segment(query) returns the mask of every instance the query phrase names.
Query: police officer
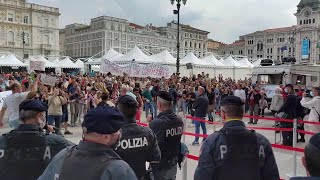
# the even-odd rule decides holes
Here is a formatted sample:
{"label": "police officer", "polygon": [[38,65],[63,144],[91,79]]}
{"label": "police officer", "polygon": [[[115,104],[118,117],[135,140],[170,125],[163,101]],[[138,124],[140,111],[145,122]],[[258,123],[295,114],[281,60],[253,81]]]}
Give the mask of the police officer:
{"label": "police officer", "polygon": [[232,180],[236,179],[255,180],[279,180],[279,173],[273,152],[269,140],[262,135],[246,129],[245,125],[242,121],[243,115],[244,115],[243,102],[239,97],[233,96],[228,96],[221,101],[221,116],[225,123],[223,128],[219,131],[212,134],[207,138],[202,147],[198,166],[195,171],[194,178],[196,180]]}
{"label": "police officer", "polygon": [[63,180],[72,180],[70,179],[79,180],[116,180],[120,179],[133,180],[137,179],[133,171],[127,163],[122,160],[114,151],[120,139],[121,135],[120,129],[125,123],[123,115],[114,107],[106,106],[102,106],[90,110],[85,116],[82,124],[83,130],[83,140],[76,146],[62,150],[59,154],[57,154],[39,179],[40,180],[56,179]]}
{"label": "police officer", "polygon": [[145,179],[144,176],[146,176],[146,178],[150,177],[150,173],[146,173],[146,162],[154,163],[158,163],[161,158],[161,153],[158,145],[157,140],[155,135],[150,128],[146,127],[142,127],[136,124],[136,120],[135,119],[138,108],[138,103],[132,96],[126,95],[119,97],[117,105],[118,110],[123,113],[125,120],[127,124],[121,128],[122,132],[122,136],[118,145],[116,151],[122,159],[128,163],[134,171],[138,179]]}
{"label": "police officer", "polygon": [[37,100],[26,100],[21,103],[19,107],[20,124],[16,130],[14,130],[7,134],[0,136],[0,179],[5,180],[33,180],[39,177],[56,154],[68,146],[72,146],[74,144],[55,134],[44,133],[42,126],[45,120],[45,113],[48,108],[47,104]]}
{"label": "police officer", "polygon": [[157,103],[158,108],[161,113],[153,120],[150,122],[149,126],[153,131],[156,135],[161,152],[161,160],[159,164],[152,164],[152,170],[155,180],[172,180],[176,178],[177,169],[178,155],[180,151],[180,143],[183,130],[183,123],[182,119],[173,112],[172,107],[173,100],[169,93],[161,90],[158,94]]}

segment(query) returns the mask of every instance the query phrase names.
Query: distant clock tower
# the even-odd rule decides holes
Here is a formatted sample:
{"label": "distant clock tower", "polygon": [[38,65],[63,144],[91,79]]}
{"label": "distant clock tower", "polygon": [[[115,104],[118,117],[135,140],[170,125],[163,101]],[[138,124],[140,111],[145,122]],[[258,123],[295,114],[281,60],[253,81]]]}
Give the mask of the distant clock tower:
{"label": "distant clock tower", "polygon": [[319,47],[320,43],[319,41],[320,31],[319,26],[320,28],[320,0],[301,0],[297,7],[297,12],[295,15],[297,18],[297,25],[293,34],[294,38],[294,46],[296,47],[295,56],[298,62],[305,62],[312,63],[318,61],[320,57],[319,54]]}

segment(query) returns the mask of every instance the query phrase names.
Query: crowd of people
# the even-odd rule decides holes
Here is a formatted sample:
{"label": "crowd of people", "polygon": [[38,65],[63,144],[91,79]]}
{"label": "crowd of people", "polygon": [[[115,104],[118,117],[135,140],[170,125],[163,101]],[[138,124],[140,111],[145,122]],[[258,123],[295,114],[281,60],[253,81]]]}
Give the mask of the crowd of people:
{"label": "crowd of people", "polygon": [[[175,179],[178,160],[182,146],[180,142],[183,130],[183,123],[177,113],[181,112],[185,115],[190,115],[197,118],[215,121],[217,111],[225,123],[223,129],[203,140],[202,153],[195,175],[195,179],[233,179],[235,174],[239,173],[247,179],[279,179],[279,173],[269,141],[261,135],[257,135],[247,131],[242,120],[245,112],[256,117],[265,115],[265,109],[269,108],[276,117],[290,119],[302,119],[309,113],[309,120],[315,121],[319,120],[320,102],[320,87],[315,87],[310,91],[304,90],[298,85],[288,85],[277,88],[269,106],[266,93],[259,82],[253,82],[247,78],[238,81],[221,76],[212,78],[204,73],[190,77],[180,77],[174,74],[169,79],[161,78],[132,78],[125,74],[121,76],[115,76],[111,74],[90,76],[79,74],[74,76],[65,74],[58,76],[55,86],[45,85],[40,79],[40,74],[29,74],[21,72],[12,74],[1,74],[0,85],[1,91],[11,90],[12,94],[4,98],[3,106],[0,112],[0,126],[4,126],[4,115],[7,110],[9,125],[14,129],[12,137],[21,140],[19,134],[31,129],[36,132],[37,127],[25,125],[29,123],[54,132],[55,136],[48,137],[51,145],[60,144],[52,156],[69,145],[73,147],[60,152],[54,159],[49,158],[46,166],[52,161],[39,179],[54,178],[57,174],[66,179],[75,177],[78,179],[89,178],[94,174],[98,177],[110,177],[113,172],[115,177],[123,176],[127,179],[148,179],[145,175],[149,172],[148,177],[152,176],[156,179]],[[107,151],[109,155],[105,162],[113,159],[117,161],[108,170],[104,163],[93,169],[85,165],[79,167],[91,172],[81,171],[76,176],[72,170],[75,164],[90,164],[95,163],[101,158],[106,158],[101,154],[93,152],[98,149],[102,151]],[[84,133],[78,149],[70,142],[64,140],[62,130],[64,128],[64,135],[73,134],[67,128],[69,127],[82,126]],[[234,148],[239,147],[252,152],[248,157],[248,166],[241,167],[241,162],[246,158],[240,158]],[[200,134],[200,126],[204,134],[207,134],[205,122],[194,120],[195,134]],[[283,145],[292,146],[292,132],[283,132]],[[149,128],[142,129],[134,122],[145,120],[150,121]],[[84,157],[84,151],[92,155],[92,159],[81,159],[76,157]],[[293,123],[281,122],[281,127],[292,128]],[[248,124],[258,124],[258,118],[250,118]],[[151,163],[149,171],[142,165],[147,161]],[[191,145],[200,145],[198,135]],[[225,174],[229,168],[236,169],[235,173]],[[226,163],[228,167],[221,168],[214,165]],[[11,143],[9,152],[18,147]],[[32,174],[33,177],[45,168],[41,166],[40,170]],[[0,146],[7,151],[6,146],[0,140]],[[305,142],[304,134],[301,134],[300,142]],[[231,155],[227,149],[228,144],[233,150]],[[44,157],[49,156],[44,145]],[[216,155],[211,158],[211,151],[217,151]],[[250,170],[258,172],[251,175],[247,174]],[[260,150],[252,147],[258,147],[256,143],[261,144]],[[108,148],[96,145],[106,144]],[[313,154],[317,147],[310,150]],[[127,162],[119,162],[120,158]],[[265,168],[257,169],[258,165]],[[118,173],[122,168],[125,172]],[[303,123],[298,128],[303,129]],[[249,145],[243,148],[241,144]],[[107,123],[104,119],[111,119]],[[261,147],[264,153],[261,156]],[[214,174],[217,170],[221,173]],[[263,173],[257,173],[263,169]],[[270,162],[265,164],[260,162]],[[226,155],[227,159],[222,158]]]}

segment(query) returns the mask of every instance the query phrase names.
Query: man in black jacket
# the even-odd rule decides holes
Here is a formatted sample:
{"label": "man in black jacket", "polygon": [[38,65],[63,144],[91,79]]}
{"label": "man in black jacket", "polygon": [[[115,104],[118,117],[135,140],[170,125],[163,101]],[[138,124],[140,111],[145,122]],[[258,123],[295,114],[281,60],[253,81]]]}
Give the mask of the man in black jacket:
{"label": "man in black jacket", "polygon": [[[193,109],[195,109],[195,113],[194,117],[199,118],[204,120],[207,114],[209,102],[208,98],[205,94],[205,90],[203,87],[199,86],[198,89],[198,96],[195,101],[193,105]],[[204,134],[207,134],[205,122],[201,122],[196,120],[194,121],[195,125],[195,134],[200,134],[200,125]],[[195,141],[191,144],[194,145],[199,145],[199,137],[195,137]],[[205,140],[205,139],[206,138],[202,139]]]}
{"label": "man in black jacket", "polygon": [[[293,85],[292,84],[288,84],[285,88],[285,91],[288,95],[282,107],[279,109],[278,114],[282,112],[283,114],[282,118],[287,119],[292,119],[296,118],[296,111],[297,101],[296,97],[294,93]],[[290,146],[294,145],[293,144],[293,133],[292,131],[288,132],[284,132],[283,130],[282,134],[283,138],[283,145]],[[291,128],[293,127],[293,123],[291,122],[280,122],[281,127],[284,128]]]}

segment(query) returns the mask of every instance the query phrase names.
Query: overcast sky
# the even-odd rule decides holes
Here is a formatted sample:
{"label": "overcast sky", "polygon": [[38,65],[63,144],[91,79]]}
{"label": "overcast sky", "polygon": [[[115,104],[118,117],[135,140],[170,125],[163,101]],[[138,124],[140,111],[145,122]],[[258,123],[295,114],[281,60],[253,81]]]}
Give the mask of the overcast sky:
{"label": "overcast sky", "polygon": [[[209,37],[215,40],[230,43],[238,39],[239,36],[259,30],[270,28],[289,26],[296,24],[296,19],[294,15],[297,6],[300,0],[188,0],[186,6],[181,7],[181,22],[210,32]],[[156,26],[164,26],[169,22],[178,18],[172,12],[175,6],[170,5],[170,0],[29,0],[30,3],[36,3],[44,5],[53,6],[60,8],[61,15],[60,20],[60,27],[76,22],[89,24],[91,18],[103,15],[118,17],[127,19],[132,22],[142,25],[152,23]]]}

